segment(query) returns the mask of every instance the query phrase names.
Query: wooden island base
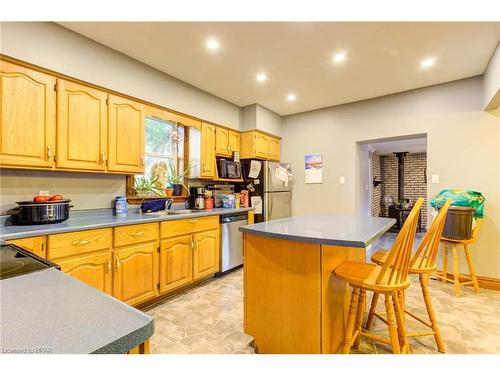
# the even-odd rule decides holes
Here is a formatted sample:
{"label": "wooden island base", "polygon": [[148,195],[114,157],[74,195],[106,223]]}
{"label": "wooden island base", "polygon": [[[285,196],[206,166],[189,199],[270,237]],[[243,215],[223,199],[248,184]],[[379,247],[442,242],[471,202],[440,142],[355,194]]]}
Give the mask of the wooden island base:
{"label": "wooden island base", "polygon": [[244,332],[255,339],[256,350],[260,353],[288,353],[292,354],[307,353],[338,353],[344,338],[344,323],[347,319],[350,296],[346,282],[332,278],[332,271],[345,261],[365,262],[366,251],[365,247],[350,247],[326,245],[271,238],[244,233]]}

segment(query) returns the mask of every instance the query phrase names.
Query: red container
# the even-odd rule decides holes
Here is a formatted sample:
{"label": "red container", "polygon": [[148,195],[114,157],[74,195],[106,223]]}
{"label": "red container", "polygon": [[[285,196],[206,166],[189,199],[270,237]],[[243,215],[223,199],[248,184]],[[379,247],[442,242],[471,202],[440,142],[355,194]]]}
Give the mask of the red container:
{"label": "red container", "polygon": [[212,198],[205,198],[205,209],[213,209],[214,207],[214,198],[210,197]]}

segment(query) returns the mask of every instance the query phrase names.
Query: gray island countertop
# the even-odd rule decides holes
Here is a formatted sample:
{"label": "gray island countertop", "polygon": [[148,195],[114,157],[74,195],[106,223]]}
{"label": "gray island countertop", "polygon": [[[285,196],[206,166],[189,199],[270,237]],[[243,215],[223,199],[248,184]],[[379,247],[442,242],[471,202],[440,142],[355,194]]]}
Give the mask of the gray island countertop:
{"label": "gray island countertop", "polygon": [[250,234],[300,242],[306,242],[349,247],[366,247],[384,233],[396,223],[396,219],[388,218],[333,214],[310,214],[269,221],[240,227],[240,231]]}
{"label": "gray island countertop", "polygon": [[212,209],[202,210],[189,213],[166,215],[156,215],[142,214],[131,212],[125,217],[112,216],[112,209],[81,210],[83,211],[71,211],[69,219],[61,223],[37,225],[12,225],[10,222],[10,216],[4,216],[0,217],[0,240],[6,240],[61,233],[85,230],[120,226],[163,221],[177,220],[191,218],[242,213],[253,210],[253,208],[237,208],[233,209],[221,208],[216,208]]}
{"label": "gray island countertop", "polygon": [[153,318],[55,269],[46,269],[28,274],[1,280],[0,285],[1,308],[0,353],[45,353],[49,354],[66,353],[78,354],[89,353],[126,353],[152,336],[154,328]]}

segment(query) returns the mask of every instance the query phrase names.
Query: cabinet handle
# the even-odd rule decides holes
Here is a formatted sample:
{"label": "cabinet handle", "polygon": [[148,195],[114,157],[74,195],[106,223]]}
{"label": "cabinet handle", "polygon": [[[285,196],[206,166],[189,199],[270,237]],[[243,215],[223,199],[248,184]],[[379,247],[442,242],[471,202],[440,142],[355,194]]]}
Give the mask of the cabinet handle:
{"label": "cabinet handle", "polygon": [[195,243],[196,250],[198,250],[199,245],[199,241],[196,240]]}
{"label": "cabinet handle", "polygon": [[106,156],[105,152],[101,152],[101,159],[102,163],[105,163],[106,161]]}
{"label": "cabinet handle", "polygon": [[49,162],[52,158],[52,148],[53,147],[49,146],[47,148],[47,159]]}
{"label": "cabinet handle", "polygon": [[75,246],[86,245],[90,243],[91,241],[92,240],[88,240],[84,239],[85,240],[77,240],[72,242],[72,245]]}
{"label": "cabinet handle", "polygon": [[140,232],[135,232],[131,233],[131,236],[136,237],[138,237],[143,235],[146,233],[143,231],[138,231]]}
{"label": "cabinet handle", "polygon": [[111,263],[109,259],[106,260],[107,266],[107,272],[110,272],[111,270]]}
{"label": "cabinet handle", "polygon": [[198,222],[199,221],[195,219],[191,219],[193,220],[190,220],[190,223],[194,224]]}
{"label": "cabinet handle", "polygon": [[207,169],[205,164],[203,164],[203,170],[204,172],[208,170],[209,169]]}
{"label": "cabinet handle", "polygon": [[115,261],[116,264],[115,269],[118,270],[120,266],[120,262],[118,258],[116,258],[116,263]]}
{"label": "cabinet handle", "polygon": [[194,252],[195,246],[195,245],[194,241],[195,240],[191,241],[191,247]]}
{"label": "cabinet handle", "polygon": [[142,165],[143,166],[145,166],[145,160],[144,156],[141,157]]}

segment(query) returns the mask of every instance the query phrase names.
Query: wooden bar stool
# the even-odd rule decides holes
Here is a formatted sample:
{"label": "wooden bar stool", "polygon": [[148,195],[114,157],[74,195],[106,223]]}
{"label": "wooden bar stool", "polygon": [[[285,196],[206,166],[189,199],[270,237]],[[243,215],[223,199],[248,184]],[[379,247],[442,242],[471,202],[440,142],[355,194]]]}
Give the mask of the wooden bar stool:
{"label": "wooden bar stool", "polygon": [[[393,353],[406,353],[408,349],[407,337],[405,331],[404,316],[399,299],[402,291],[410,285],[408,274],[410,264],[411,252],[416,232],[420,210],[424,200],[419,197],[397,237],[383,265],[352,262],[346,262],[337,267],[334,271],[334,276],[350,284],[353,288],[347,322],[345,327],[344,342],[342,353],[349,353],[352,346],[357,349],[362,336],[391,345]],[[366,295],[367,290],[378,294],[384,294],[389,335],[389,339],[365,331],[362,327],[362,321],[364,312]]]}
{"label": "wooden bar stool", "polygon": [[[477,235],[482,222],[482,219],[476,220],[476,225],[472,232],[472,236],[471,239],[465,240],[458,240],[442,237],[441,241],[443,245],[443,270],[439,272],[436,272],[436,277],[440,278],[443,283],[450,282],[454,284],[455,296],[460,296],[461,290],[461,285],[472,285],[476,294],[480,291],[475,270],[469,250],[468,246],[472,244],[476,241]],[[458,253],[457,246],[462,244],[464,250],[470,273],[469,275],[460,275],[459,270]],[[447,270],[448,264],[448,254],[449,246],[451,246],[453,259],[453,279],[448,278],[448,274]],[[466,281],[460,282],[460,277],[468,279]]]}
{"label": "wooden bar stool", "polygon": [[[418,274],[423,298],[428,315],[429,323],[406,309],[404,303],[404,298],[400,298],[402,305],[402,310],[416,320],[430,328],[432,331],[416,332],[411,332],[407,333],[407,337],[412,337],[433,335],[435,339],[439,352],[445,353],[444,344],[440,334],[432,304],[427,286],[430,275],[436,271],[436,267],[435,260],[439,249],[439,245],[446,218],[447,213],[452,201],[448,199],[444,206],[440,209],[439,213],[432,223],[419,246],[410,263],[409,274]],[[375,292],[366,323],[366,329],[370,330],[375,316],[385,322],[388,322],[376,310],[379,295]],[[384,264],[389,253],[386,251],[381,250],[374,253],[371,258],[372,262],[380,265]]]}

